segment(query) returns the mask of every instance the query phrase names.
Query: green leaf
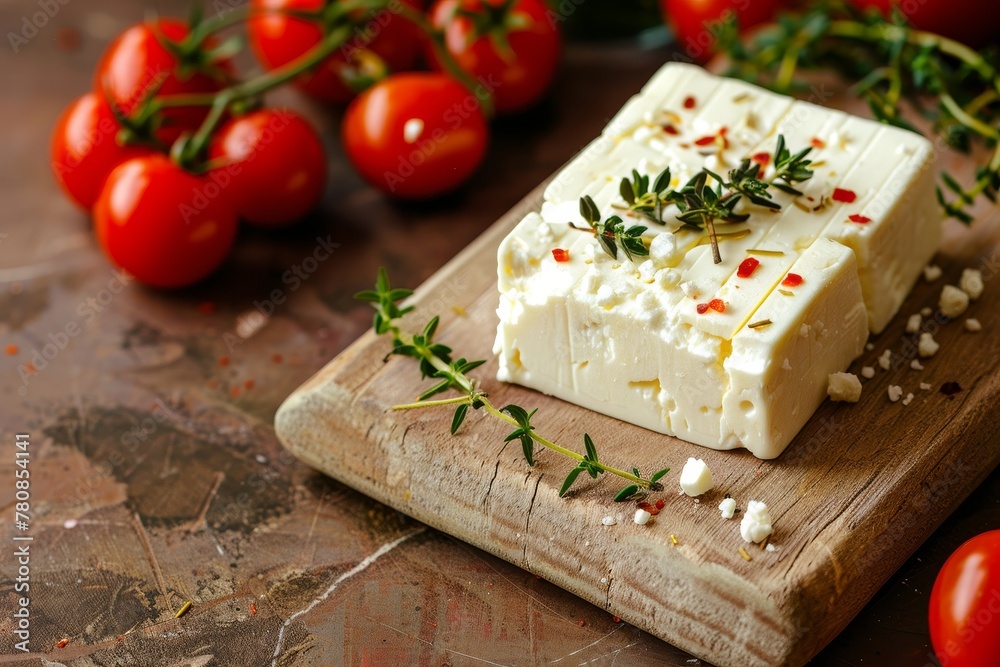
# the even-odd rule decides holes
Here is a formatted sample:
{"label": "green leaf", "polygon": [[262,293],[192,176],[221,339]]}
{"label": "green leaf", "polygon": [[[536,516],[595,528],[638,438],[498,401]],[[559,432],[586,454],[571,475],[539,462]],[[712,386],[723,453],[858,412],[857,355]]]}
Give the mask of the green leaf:
{"label": "green leaf", "polygon": [[461,404],[456,408],[451,426],[451,434],[453,435],[458,431],[466,416],[469,406],[468,404]]}
{"label": "green leaf", "polygon": [[508,414],[523,428],[529,425],[530,419],[528,412],[521,407],[513,404],[510,404],[500,409],[500,412],[505,412]]}
{"label": "green leaf", "polygon": [[596,204],[589,195],[584,195],[580,200],[580,213],[584,220],[592,225],[597,224],[600,220],[600,213]]}
{"label": "green leaf", "polygon": [[413,294],[413,290],[400,288],[389,290],[388,299],[393,302],[397,302],[402,300],[408,297]]}
{"label": "green leaf", "polygon": [[439,323],[439,316],[434,316],[426,325],[423,331],[423,335],[426,341],[430,341],[435,333]]}
{"label": "green leaf", "polygon": [[627,178],[623,178],[620,183],[619,190],[622,197],[631,207],[635,202],[635,194],[631,185]]}
{"label": "green leaf", "polygon": [[486,360],[476,360],[463,363],[464,364],[459,365],[458,370],[460,373],[464,374],[486,363]]}
{"label": "green leaf", "polygon": [[582,471],[584,469],[578,466],[573,468],[568,474],[560,488],[559,495],[560,497],[564,497],[579,475]]}
{"label": "green leaf", "polygon": [[661,478],[665,476],[670,471],[669,467],[656,472],[651,476],[650,481],[652,483],[658,482]]}
{"label": "green leaf", "polygon": [[505,437],[504,442],[509,442],[519,438],[523,437],[525,432],[523,428],[518,428],[509,434]]}
{"label": "green leaf", "polygon": [[630,484],[619,491],[614,498],[614,502],[624,502],[630,500],[637,494],[639,490],[638,486],[634,484]]}
{"label": "green leaf", "polygon": [[529,466],[533,467],[535,465],[533,456],[534,446],[534,442],[530,435],[525,434],[520,437],[524,456]]}
{"label": "green leaf", "polygon": [[598,457],[595,445],[590,435],[586,433],[584,435],[584,441],[586,452],[586,460],[593,462],[598,462]]}
{"label": "green leaf", "polygon": [[669,168],[665,168],[656,178],[653,185],[653,191],[661,195],[669,189],[671,181],[671,173]]}
{"label": "green leaf", "polygon": [[385,267],[380,267],[378,271],[376,284],[377,290],[381,293],[388,293],[390,290],[390,285],[388,273]]}
{"label": "green leaf", "polygon": [[380,301],[380,296],[377,291],[371,290],[363,290],[356,293],[353,298],[357,300],[371,302],[376,302]]}
{"label": "green leaf", "polygon": [[451,386],[450,380],[445,379],[436,384],[422,393],[418,396],[418,401],[423,401],[448,390]]}

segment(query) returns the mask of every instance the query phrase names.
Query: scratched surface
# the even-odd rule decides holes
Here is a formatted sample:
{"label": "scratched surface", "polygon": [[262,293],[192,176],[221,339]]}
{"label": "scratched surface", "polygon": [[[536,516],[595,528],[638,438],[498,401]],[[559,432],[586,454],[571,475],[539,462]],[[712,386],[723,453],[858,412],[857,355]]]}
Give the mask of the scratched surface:
{"label": "scratched surface", "polygon": [[[369,313],[349,298],[384,263],[400,282],[417,285],[580,148],[670,53],[644,52],[612,45],[571,47],[551,101],[527,116],[499,124],[486,164],[467,190],[438,204],[395,206],[361,185],[345,165],[336,144],[336,117],[287,92],[272,101],[304,109],[322,127],[332,155],[330,185],[322,212],[294,230],[278,234],[243,232],[231,262],[210,282],[184,293],[163,293],[121,283],[96,250],[86,218],[61,199],[49,175],[46,153],[49,130],[61,108],[88,87],[91,69],[107,39],[150,7],[181,12],[182,3],[105,0],[60,5],[57,14],[15,54],[6,42],[0,47],[0,79],[5,83],[0,115],[0,339],[0,538],[12,544],[14,432],[31,434],[31,656],[14,651],[15,562],[7,545],[0,549],[0,663],[64,665],[527,665],[689,665],[691,657],[613,618],[545,581],[389,510],[304,467],[281,450],[270,423],[282,399],[368,327]],[[925,610],[934,574],[948,553],[967,537],[1000,524],[1000,474],[994,472],[813,665],[929,665]],[[331,257],[297,284],[282,275],[315,251],[319,239],[340,244]],[[0,2],[2,32],[19,29],[39,7],[33,0]],[[287,298],[266,321],[251,317],[276,289]],[[38,350],[37,373],[22,378],[18,371]],[[75,322],[81,333],[64,339],[58,334]],[[173,615],[187,600],[194,605],[181,620]]]}

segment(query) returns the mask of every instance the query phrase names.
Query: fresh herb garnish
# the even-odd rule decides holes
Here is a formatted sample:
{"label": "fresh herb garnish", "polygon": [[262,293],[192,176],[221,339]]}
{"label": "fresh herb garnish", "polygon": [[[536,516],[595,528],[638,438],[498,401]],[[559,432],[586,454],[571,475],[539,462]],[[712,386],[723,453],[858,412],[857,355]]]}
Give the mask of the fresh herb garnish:
{"label": "fresh herb garnish", "polygon": [[[486,360],[468,361],[463,358],[452,360],[452,348],[434,341],[440,319],[436,316],[429,321],[420,334],[404,334],[397,324],[398,320],[411,311],[413,306],[401,307],[397,303],[412,294],[412,290],[392,289],[385,269],[380,267],[374,290],[366,290],[356,294],[354,298],[372,303],[375,310],[373,325],[377,334],[388,334],[392,338],[392,354],[409,357],[418,361],[422,377],[438,381],[420,395],[416,402],[394,406],[395,411],[446,405],[455,405],[450,432],[455,435],[465,421],[469,409],[482,410],[514,427],[503,442],[520,441],[524,457],[530,467],[535,465],[535,444],[577,461],[577,465],[571,470],[560,488],[560,497],[565,495],[581,473],[585,471],[593,478],[605,473],[611,473],[628,481],[628,485],[614,497],[618,501],[642,497],[649,493],[664,490],[659,480],[670,470],[666,467],[645,479],[635,467],[630,473],[599,461],[595,444],[589,434],[584,434],[585,454],[579,454],[538,434],[532,421],[538,410],[528,410],[513,404],[497,409],[478,385],[467,373],[483,364]],[[429,398],[447,391],[456,391],[458,396],[433,400]]]}
{"label": "fresh herb garnish", "polygon": [[743,42],[736,25],[726,24],[718,43],[732,64],[728,74],[787,94],[805,87],[794,79],[797,69],[830,68],[855,81],[854,91],[865,100],[878,121],[917,132],[916,128],[903,117],[906,105],[933,122],[933,131],[958,150],[967,151],[976,138],[993,151],[987,163],[977,168],[974,182],[966,188],[944,171],[936,195],[945,213],[968,224],[973,219],[966,209],[981,195],[995,202],[1000,186],[1000,84],[1000,71],[988,57],[957,41],[909,26],[902,13],[895,10],[890,22],[876,12],[863,12],[840,0],[820,0],[802,14],[785,14],[773,25],[762,29]]}
{"label": "fresh herb garnish", "polygon": [[580,199],[580,213],[591,229],[605,251],[614,258],[618,259],[618,247],[622,249],[630,261],[634,261],[634,255],[644,256],[648,255],[649,251],[642,237],[647,228],[639,225],[634,225],[627,228],[621,217],[614,215],[602,221],[600,212],[596,204],[588,194]]}

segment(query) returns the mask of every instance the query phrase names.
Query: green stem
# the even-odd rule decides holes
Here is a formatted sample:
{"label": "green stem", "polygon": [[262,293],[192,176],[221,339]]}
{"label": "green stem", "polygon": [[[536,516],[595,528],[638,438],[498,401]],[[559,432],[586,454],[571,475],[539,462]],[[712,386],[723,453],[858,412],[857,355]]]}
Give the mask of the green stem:
{"label": "green stem", "polygon": [[233,26],[243,23],[253,15],[268,13],[278,13],[278,10],[268,10],[251,12],[247,7],[234,8],[217,18],[201,22],[182,42],[184,48],[193,51],[201,47],[205,40],[215,33]]}
{"label": "green stem", "polygon": [[401,404],[393,406],[391,410],[398,411],[416,409],[427,407],[440,406],[458,404],[471,404],[474,400],[469,396],[459,396],[454,398],[412,402],[414,403]]}
{"label": "green stem", "polygon": [[1000,132],[967,113],[950,94],[942,91],[940,97],[943,106],[960,122],[981,135],[987,139],[1000,140]]}

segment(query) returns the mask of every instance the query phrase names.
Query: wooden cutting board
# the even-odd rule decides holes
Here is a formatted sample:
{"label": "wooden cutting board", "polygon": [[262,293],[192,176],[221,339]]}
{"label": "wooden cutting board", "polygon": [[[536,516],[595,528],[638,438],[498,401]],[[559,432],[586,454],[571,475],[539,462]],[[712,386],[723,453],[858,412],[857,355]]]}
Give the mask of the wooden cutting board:
{"label": "wooden cutting board", "polygon": [[[567,499],[557,492],[572,462],[540,448],[534,469],[525,464],[519,444],[501,442],[509,427],[482,413],[472,413],[457,436],[448,435],[452,411],[445,407],[393,413],[391,406],[412,400],[425,386],[412,359],[386,358],[390,343],[369,331],[288,398],[276,415],[277,434],[288,449],[308,464],[394,508],[547,579],[619,617],[719,667],[801,666],[842,630],[885,581],[1000,461],[1000,436],[995,409],[1000,399],[1000,315],[997,208],[988,208],[971,231],[949,223],[939,263],[946,273],[932,285],[920,280],[896,319],[850,370],[872,365],[885,348],[893,348],[895,368],[865,381],[863,397],[857,405],[823,404],[781,458],[762,462],[744,451],[718,452],[648,431],[495,379],[495,359],[474,372],[496,405],[513,403],[540,410],[533,421],[542,434],[582,451],[582,433],[591,433],[607,463],[650,471],[669,465],[663,511],[644,527],[633,524],[634,504],[611,502],[620,482],[609,475],[579,484]],[[457,356],[490,359],[497,319],[496,252],[500,240],[526,213],[541,206],[541,185],[420,288],[411,300],[417,310],[403,321],[414,331],[436,313],[442,318],[438,339],[454,348]],[[943,284],[956,284],[963,267],[982,268],[987,292],[966,314],[982,321],[982,333],[965,332],[962,321],[930,325],[942,349],[919,371],[910,368],[916,337],[903,332],[907,315],[935,305]],[[750,499],[766,501],[774,521],[773,552],[742,542],[738,519],[722,520],[716,506],[728,492],[742,509]],[[704,458],[717,486],[699,501],[678,494],[677,475],[688,456]],[[890,383],[915,394],[909,406],[887,400]],[[962,390],[950,397],[939,391],[945,382],[958,382]],[[749,562],[737,551],[745,546]]]}

